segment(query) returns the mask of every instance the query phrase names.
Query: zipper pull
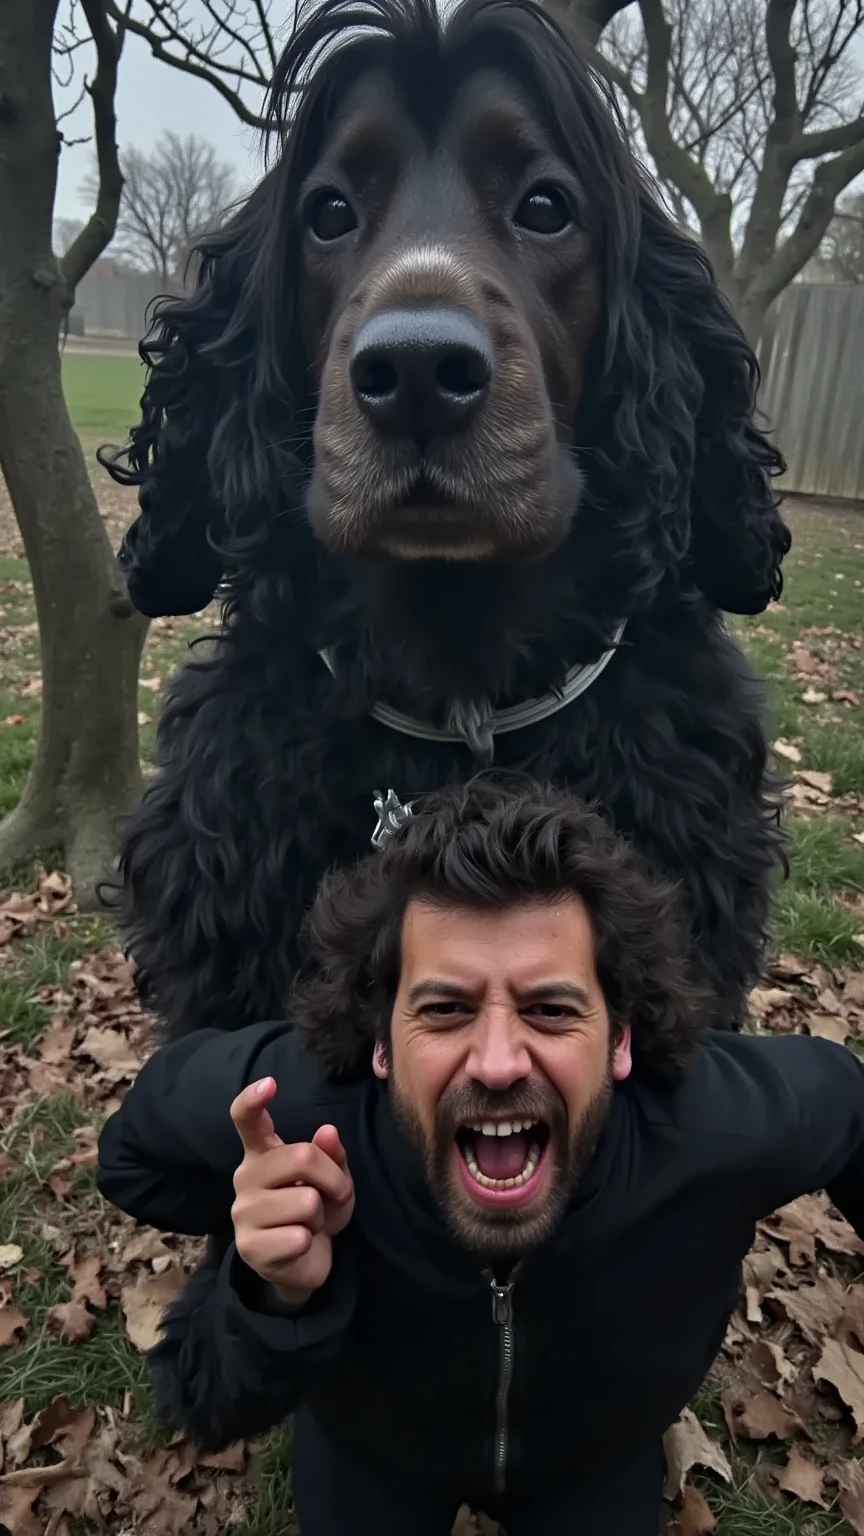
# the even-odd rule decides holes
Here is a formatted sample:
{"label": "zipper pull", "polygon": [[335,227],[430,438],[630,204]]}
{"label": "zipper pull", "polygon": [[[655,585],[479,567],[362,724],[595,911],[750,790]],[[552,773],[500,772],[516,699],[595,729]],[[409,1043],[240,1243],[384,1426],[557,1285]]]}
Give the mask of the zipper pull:
{"label": "zipper pull", "polygon": [[513,1281],[502,1287],[496,1283],[491,1284],[493,1321],[501,1326],[511,1326],[513,1321],[513,1306],[512,1299]]}
{"label": "zipper pull", "polygon": [[499,1326],[512,1326],[513,1312],[512,1293],[519,1265],[512,1272],[507,1282],[503,1284],[498,1282],[494,1273],[491,1269],[487,1269],[482,1272],[489,1285],[491,1293],[493,1320]]}

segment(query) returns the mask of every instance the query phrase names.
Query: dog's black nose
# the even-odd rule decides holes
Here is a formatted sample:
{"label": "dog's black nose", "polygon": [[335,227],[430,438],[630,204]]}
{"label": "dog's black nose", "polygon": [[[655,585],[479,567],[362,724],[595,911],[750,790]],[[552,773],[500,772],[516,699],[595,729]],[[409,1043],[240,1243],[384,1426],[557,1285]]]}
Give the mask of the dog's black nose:
{"label": "dog's black nose", "polygon": [[461,427],[476,412],[487,395],[493,370],[492,344],[485,330],[466,313],[452,307],[392,307],[373,316],[361,327],[355,339],[350,364],[351,379],[359,404],[378,429],[422,439]]}

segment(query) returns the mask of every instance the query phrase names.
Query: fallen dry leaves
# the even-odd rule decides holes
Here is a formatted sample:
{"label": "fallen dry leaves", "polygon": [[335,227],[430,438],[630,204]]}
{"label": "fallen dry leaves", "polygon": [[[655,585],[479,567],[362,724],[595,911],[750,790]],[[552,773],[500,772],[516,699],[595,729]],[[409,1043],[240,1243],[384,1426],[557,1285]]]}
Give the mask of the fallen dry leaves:
{"label": "fallen dry leaves", "polygon": [[143,1531],[149,1536],[177,1536],[192,1530],[204,1536],[216,1536],[242,1521],[251,1489],[246,1479],[248,1448],[241,1444],[221,1457],[199,1457],[182,1439],[153,1454],[145,1454],[133,1424],[110,1409],[74,1408],[60,1397],[26,1423],[21,1399],[0,1409],[0,1527],[11,1536],[38,1536],[72,1530],[72,1521],[81,1522],[88,1528]]}
{"label": "fallen dry leaves", "polygon": [[803,962],[793,956],[781,954],[770,961],[760,984],[749,995],[749,1012],[761,1031],[774,1034],[806,1033],[842,1044],[853,1042],[858,1035],[864,1038],[864,973],[849,966],[828,967],[820,964]]}
{"label": "fallen dry leaves", "polygon": [[36,890],[26,893],[14,893],[0,903],[0,945],[5,945],[17,938],[32,935],[45,923],[55,923],[60,914],[74,911],[70,877],[64,874],[39,869]]}

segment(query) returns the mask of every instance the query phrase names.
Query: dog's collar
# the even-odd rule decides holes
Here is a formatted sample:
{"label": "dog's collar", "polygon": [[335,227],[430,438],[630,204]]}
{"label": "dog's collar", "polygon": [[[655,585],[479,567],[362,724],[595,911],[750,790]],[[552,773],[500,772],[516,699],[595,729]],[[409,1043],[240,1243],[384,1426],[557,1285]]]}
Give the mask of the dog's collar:
{"label": "dog's collar", "polygon": [[[495,711],[482,709],[474,703],[453,707],[448,727],[438,727],[402,712],[384,703],[373,704],[371,711],[372,718],[398,732],[421,740],[443,742],[461,742],[467,745],[477,759],[487,767],[494,759],[494,736],[521,730],[538,723],[560,711],[585,692],[603,672],[617,651],[625,629],[626,620],[617,625],[612,644],[595,662],[570,667],[561,686],[520,704]],[[319,654],[333,676],[337,675],[332,653],[322,649]]]}

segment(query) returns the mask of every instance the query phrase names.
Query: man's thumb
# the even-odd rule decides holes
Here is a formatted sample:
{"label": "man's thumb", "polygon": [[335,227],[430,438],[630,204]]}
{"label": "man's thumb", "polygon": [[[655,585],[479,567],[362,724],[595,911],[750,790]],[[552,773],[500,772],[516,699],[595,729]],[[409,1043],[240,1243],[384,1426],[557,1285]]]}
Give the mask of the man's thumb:
{"label": "man's thumb", "polygon": [[325,1124],[316,1131],[312,1139],[313,1143],[342,1168],[347,1172],[348,1168],[347,1154],[341,1142],[337,1128],[331,1124]]}

